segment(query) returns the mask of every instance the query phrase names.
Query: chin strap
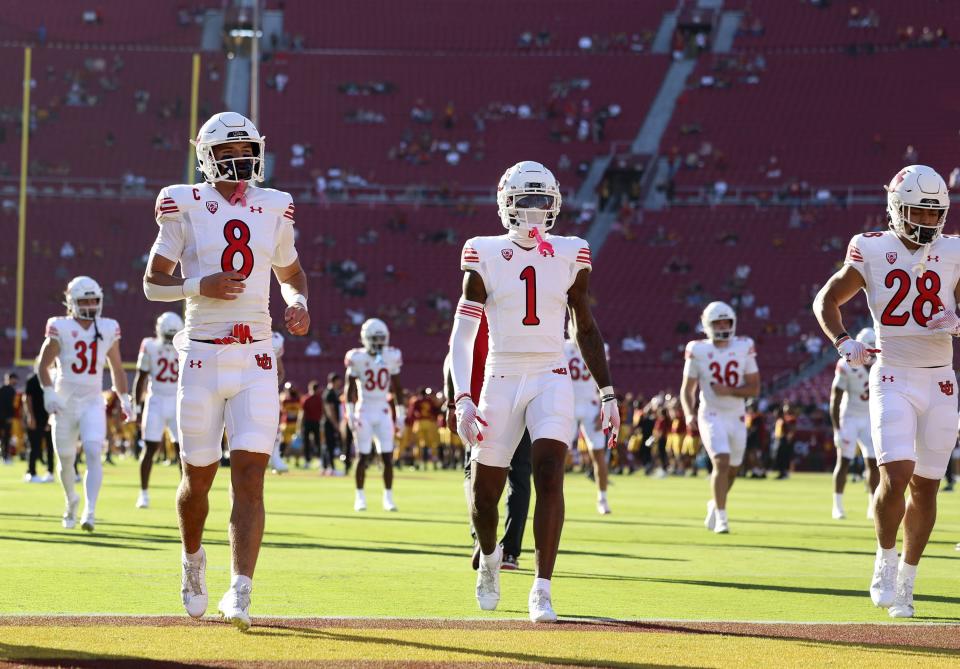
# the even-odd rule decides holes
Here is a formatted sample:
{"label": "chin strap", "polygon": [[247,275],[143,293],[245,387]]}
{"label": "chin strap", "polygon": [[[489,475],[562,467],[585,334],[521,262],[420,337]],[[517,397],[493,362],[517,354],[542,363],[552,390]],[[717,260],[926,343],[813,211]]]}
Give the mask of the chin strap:
{"label": "chin strap", "polygon": [[543,257],[549,256],[553,257],[555,254],[552,245],[543,238],[538,228],[534,227],[532,233],[537,242],[537,250]]}
{"label": "chin strap", "polygon": [[245,192],[247,188],[247,181],[238,181],[234,191],[229,198],[229,203],[232,205],[240,204],[242,206],[246,206],[246,199]]}
{"label": "chin strap", "polygon": [[926,272],[926,260],[929,255],[931,243],[923,244],[921,248],[921,253],[919,262],[912,266],[911,271],[918,274],[921,278]]}

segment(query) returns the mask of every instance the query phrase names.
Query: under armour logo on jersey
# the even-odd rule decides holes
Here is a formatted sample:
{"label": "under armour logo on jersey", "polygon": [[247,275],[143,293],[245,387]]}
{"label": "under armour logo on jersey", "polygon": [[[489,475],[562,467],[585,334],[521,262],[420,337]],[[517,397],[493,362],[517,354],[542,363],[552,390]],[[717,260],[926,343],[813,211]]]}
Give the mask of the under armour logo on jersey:
{"label": "under armour logo on jersey", "polygon": [[211,214],[215,214],[218,209],[219,204],[215,201],[206,201],[206,207]]}
{"label": "under armour logo on jersey", "polygon": [[272,370],[272,359],[269,354],[256,354],[254,357],[259,367],[264,370]]}
{"label": "under armour logo on jersey", "polygon": [[886,258],[889,264],[894,264],[896,261],[898,256],[897,252],[887,252],[886,254]]}
{"label": "under armour logo on jersey", "polygon": [[952,396],[954,392],[954,385],[952,381],[944,381],[942,382],[938,382],[939,387],[942,393],[947,396]]}
{"label": "under armour logo on jersey", "polygon": [[192,368],[202,368],[202,361],[198,360],[192,360],[190,361],[189,362],[189,367]]}
{"label": "under armour logo on jersey", "polygon": [[512,259],[513,255],[513,251],[510,249],[503,249],[502,248],[501,253],[504,259],[508,261]]}
{"label": "under armour logo on jersey", "polygon": [[928,262],[939,262],[939,256],[932,256],[928,255],[926,258],[927,263]]}
{"label": "under armour logo on jersey", "polygon": [[263,209],[262,207],[258,207],[250,206],[250,211],[253,213],[263,213]]}
{"label": "under armour logo on jersey", "polygon": [[889,376],[884,375],[883,374],[881,378],[883,382],[888,382],[886,381],[892,382],[894,381],[894,377],[893,375]]}

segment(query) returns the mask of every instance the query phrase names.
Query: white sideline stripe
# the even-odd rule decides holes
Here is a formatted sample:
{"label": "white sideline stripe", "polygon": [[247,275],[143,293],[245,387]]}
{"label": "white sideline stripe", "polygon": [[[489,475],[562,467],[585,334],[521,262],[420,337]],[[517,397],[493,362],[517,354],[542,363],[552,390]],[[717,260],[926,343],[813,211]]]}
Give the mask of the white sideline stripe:
{"label": "white sideline stripe", "polygon": [[[696,619],[650,618],[622,619],[612,618],[580,618],[559,615],[561,621],[575,623],[638,623],[661,624],[718,624],[828,626],[844,626],[855,625],[884,627],[914,627],[923,626],[960,627],[960,623],[918,621],[906,623],[850,621],[831,622],[817,621],[761,620]],[[507,618],[475,617],[455,618],[439,616],[421,616],[413,617],[391,616],[303,616],[258,614],[252,617],[254,621],[267,619],[278,620],[391,621],[413,622],[417,621],[436,622],[530,622],[527,617]],[[18,613],[0,614],[0,619],[38,617],[68,620],[85,618],[106,617],[133,619],[182,617],[186,621],[191,619],[184,614],[178,612],[166,614],[91,613],[52,614],[48,613]],[[219,620],[217,615],[208,615],[201,619]]]}

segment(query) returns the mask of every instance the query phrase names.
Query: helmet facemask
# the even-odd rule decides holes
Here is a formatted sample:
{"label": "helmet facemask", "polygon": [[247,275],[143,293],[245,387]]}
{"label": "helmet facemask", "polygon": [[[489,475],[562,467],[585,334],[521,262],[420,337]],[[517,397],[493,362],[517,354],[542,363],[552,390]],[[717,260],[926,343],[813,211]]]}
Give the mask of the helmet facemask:
{"label": "helmet facemask", "polygon": [[[710,340],[714,342],[724,342],[729,341],[734,337],[735,329],[735,320],[726,318],[711,321],[703,325],[705,332]],[[724,322],[729,322],[729,326],[722,329],[716,327],[716,325]]]}
{"label": "helmet facemask", "polygon": [[387,336],[382,333],[374,333],[365,337],[364,341],[364,345],[368,353],[378,355],[382,353],[387,344]]}
{"label": "helmet facemask", "polygon": [[[84,297],[76,299],[68,296],[68,308],[71,315],[76,318],[83,320],[94,320],[101,315],[103,303],[102,297],[96,296]],[[82,304],[92,302],[92,304]]]}
{"label": "helmet facemask", "polygon": [[[528,241],[535,238],[534,230],[544,233],[552,229],[560,212],[562,198],[554,181],[531,181],[518,184],[501,184],[497,194],[498,210],[503,226],[509,231],[511,238],[517,241]],[[542,172],[533,176],[549,176]]]}
{"label": "helmet facemask", "polygon": [[[222,182],[246,182],[251,181],[260,182],[264,181],[264,163],[263,159],[264,139],[260,138],[237,137],[214,143],[203,143],[197,145],[197,154],[199,165],[198,170],[202,172],[206,180],[211,183]],[[243,142],[249,145],[252,155],[241,155],[225,157],[218,160],[215,156],[214,147],[224,144],[238,143]]]}
{"label": "helmet facemask", "polygon": [[[898,197],[892,197],[888,207],[888,216],[890,227],[897,234],[904,239],[920,245],[930,244],[940,236],[944,227],[948,210],[948,206],[941,205],[935,198],[923,198],[919,204],[906,205]],[[916,221],[917,215],[916,210],[932,210],[938,212],[936,225],[923,224]]]}

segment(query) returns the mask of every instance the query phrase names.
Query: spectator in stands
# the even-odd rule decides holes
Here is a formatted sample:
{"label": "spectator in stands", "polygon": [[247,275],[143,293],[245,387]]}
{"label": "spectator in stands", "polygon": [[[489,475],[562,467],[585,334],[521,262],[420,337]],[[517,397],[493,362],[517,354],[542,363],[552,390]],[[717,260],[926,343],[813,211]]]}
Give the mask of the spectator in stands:
{"label": "spectator in stands", "polygon": [[304,351],[304,355],[308,357],[319,357],[322,353],[322,349],[320,344],[317,340],[312,340],[307,346]]}
{"label": "spectator in stands", "polygon": [[623,338],[621,345],[622,350],[625,352],[645,352],[647,347],[645,340],[641,335],[638,334],[634,335],[630,335]]}
{"label": "spectator in stands", "polygon": [[915,164],[919,161],[919,156],[917,151],[913,145],[908,145],[903,155],[903,160],[908,164]]}
{"label": "spectator in stands", "polygon": [[591,37],[587,35],[579,37],[578,46],[582,51],[587,52],[592,51],[593,47],[593,41]]}
{"label": "spectator in stands", "polygon": [[69,241],[65,241],[60,250],[60,257],[64,259],[71,259],[75,257],[75,248]]}

